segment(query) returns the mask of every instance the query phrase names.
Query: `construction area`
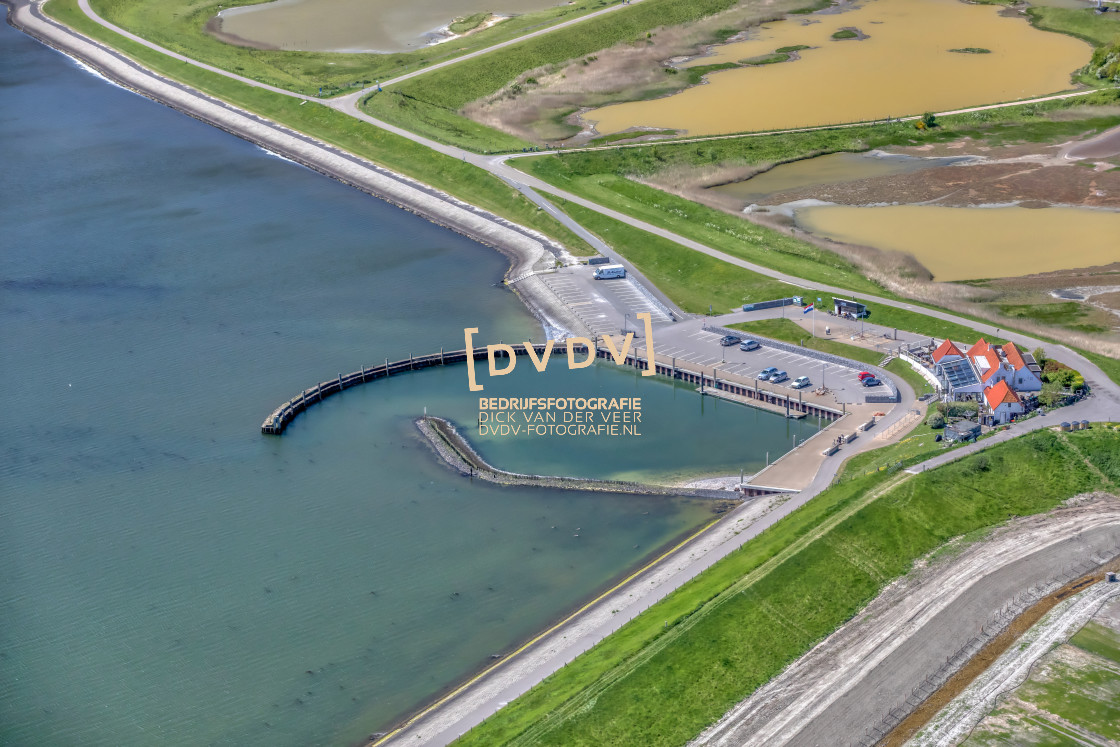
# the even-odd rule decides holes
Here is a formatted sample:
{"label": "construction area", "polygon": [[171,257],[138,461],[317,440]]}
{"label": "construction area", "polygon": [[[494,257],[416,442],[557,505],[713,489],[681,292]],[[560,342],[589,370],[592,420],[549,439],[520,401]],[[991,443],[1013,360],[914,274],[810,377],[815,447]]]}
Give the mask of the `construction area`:
{"label": "construction area", "polygon": [[1120,501],[1105,493],[1072,500],[1063,509],[1015,520],[981,541],[968,544],[960,540],[917,565],[912,572],[889,586],[863,611],[710,727],[692,744],[701,745],[847,745],[902,744],[893,732],[916,708],[937,695],[950,680],[1029,609],[1073,581],[1120,564]]}

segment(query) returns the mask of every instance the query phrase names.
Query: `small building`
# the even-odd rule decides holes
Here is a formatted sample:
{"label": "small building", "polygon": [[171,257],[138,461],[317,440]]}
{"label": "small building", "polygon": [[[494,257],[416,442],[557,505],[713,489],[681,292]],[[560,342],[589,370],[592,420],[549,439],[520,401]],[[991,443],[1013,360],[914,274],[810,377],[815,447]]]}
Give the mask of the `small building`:
{"label": "small building", "polygon": [[948,363],[954,360],[960,360],[964,358],[963,354],[952,340],[946,339],[933,352],[931,356],[934,364]]}
{"label": "small building", "polygon": [[866,305],[853,300],[838,298],[833,298],[834,312],[838,316],[854,318],[864,318],[870,315]]}
{"label": "small building", "polygon": [[1021,414],[1025,411],[1024,405],[1018,395],[1012,390],[1007,381],[1002,379],[995,384],[984,389],[984,398],[987,405],[992,423],[1005,424],[1011,421],[1014,416]]}
{"label": "small building", "polygon": [[981,427],[979,423],[963,420],[946,426],[943,437],[945,441],[954,442],[966,442],[974,440],[981,434]]}

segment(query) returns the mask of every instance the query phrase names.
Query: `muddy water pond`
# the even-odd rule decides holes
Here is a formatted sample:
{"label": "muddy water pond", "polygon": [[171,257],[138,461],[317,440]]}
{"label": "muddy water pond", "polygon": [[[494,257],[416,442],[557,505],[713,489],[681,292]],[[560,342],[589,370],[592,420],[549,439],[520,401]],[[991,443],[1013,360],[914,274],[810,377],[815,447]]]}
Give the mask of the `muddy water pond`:
{"label": "muddy water pond", "polygon": [[[661,99],[612,105],[592,111],[585,116],[603,135],[638,126],[680,129],[694,135],[767,130],[881,119],[1013,100],[1070,89],[1071,73],[1086,63],[1092,50],[1086,43],[1068,36],[1036,30],[1024,18],[1000,16],[1000,7],[963,4],[957,0],[871,0],[843,13],[821,13],[770,23],[756,30],[752,39],[722,46],[694,64],[706,65],[758,58],[784,48],[802,47],[790,61],[732,69],[709,74],[707,83]],[[856,29],[863,38],[833,39],[843,29]],[[989,53],[952,52],[956,50],[983,49]]]}
{"label": "muddy water pond", "polygon": [[433,40],[432,33],[446,26],[456,18],[486,11],[501,15],[530,12],[562,4],[559,0],[504,0],[491,4],[474,0],[426,0],[404,3],[393,0],[277,0],[269,3],[232,8],[219,13],[220,30],[252,44],[288,50],[361,52],[365,51],[398,52],[425,46]]}
{"label": "muddy water pond", "polygon": [[731,196],[744,204],[761,203],[770,195],[809,187],[843,183],[863,179],[910,173],[931,167],[944,166],[964,161],[969,158],[917,158],[908,156],[887,154],[877,151],[870,153],[836,153],[783,164],[743,181],[712,187],[713,192]]}
{"label": "muddy water pond", "polygon": [[796,223],[806,230],[844,242],[912,254],[940,281],[1008,277],[1109,264],[1120,260],[1120,212],[1072,208],[1029,209],[1016,207],[986,208],[955,208],[928,206],[847,207],[843,206],[812,206],[795,211]]}

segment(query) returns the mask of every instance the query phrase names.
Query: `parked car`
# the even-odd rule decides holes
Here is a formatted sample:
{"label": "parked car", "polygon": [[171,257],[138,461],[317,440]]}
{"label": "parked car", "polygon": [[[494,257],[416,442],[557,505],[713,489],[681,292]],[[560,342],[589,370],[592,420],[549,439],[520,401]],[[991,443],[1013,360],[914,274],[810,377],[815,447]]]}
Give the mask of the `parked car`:
{"label": "parked car", "polygon": [[742,338],[734,335],[726,335],[720,339],[720,345],[724,347],[733,346],[741,342]]}
{"label": "parked car", "polygon": [[873,376],[870,376],[862,379],[862,385],[865,387],[872,387],[880,385],[882,382]]}
{"label": "parked car", "polygon": [[745,351],[751,351],[759,349],[761,347],[759,342],[755,340],[743,340],[739,345],[740,350]]}
{"label": "parked car", "polygon": [[779,383],[788,380],[787,372],[779,370],[772,374],[769,379],[769,383]]}
{"label": "parked car", "polygon": [[861,382],[868,378],[874,378],[874,376],[871,372],[863,371],[857,375],[857,379]]}
{"label": "parked car", "polygon": [[775,367],[768,367],[760,371],[756,379],[765,381],[770,379],[772,375],[778,372],[778,369]]}
{"label": "parked car", "polygon": [[811,382],[808,376],[800,376],[794,380],[790,386],[794,389],[801,389],[810,386]]}

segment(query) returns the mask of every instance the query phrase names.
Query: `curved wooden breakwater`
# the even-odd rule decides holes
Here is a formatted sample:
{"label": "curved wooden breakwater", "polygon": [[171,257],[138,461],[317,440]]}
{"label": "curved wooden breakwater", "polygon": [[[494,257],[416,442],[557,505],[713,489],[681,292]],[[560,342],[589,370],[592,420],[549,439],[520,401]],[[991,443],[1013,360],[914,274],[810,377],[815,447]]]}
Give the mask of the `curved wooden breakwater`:
{"label": "curved wooden breakwater", "polygon": [[[279,406],[262,422],[261,431],[267,435],[281,435],[296,416],[323,399],[353,387],[375,380],[434,366],[467,362],[467,350],[447,351],[405,359],[366,368],[319,383]],[[675,360],[669,364],[659,361],[654,362],[656,373],[696,384],[702,391],[710,389],[729,393],[748,400],[754,400],[771,411],[785,410],[787,415],[817,415],[829,421],[842,417],[842,411],[815,403],[802,401],[800,393],[796,399],[790,394],[760,389],[756,381],[752,387],[745,382],[736,382],[737,377],[721,378],[715,370],[710,375],[692,366],[677,366]],[[526,355],[528,347],[532,348],[538,359],[545,353],[546,344],[534,343],[529,346],[522,344],[511,344],[517,356]],[[649,362],[632,352],[625,357],[624,364],[642,370],[649,370]],[[488,357],[486,345],[473,348],[473,360],[486,362]],[[614,359],[606,348],[596,345],[596,358]],[[558,344],[552,350],[552,356],[566,356],[566,346]],[[581,355],[587,355],[588,346],[574,343],[573,350]],[[507,358],[508,354],[503,350],[497,350],[495,358]]]}

